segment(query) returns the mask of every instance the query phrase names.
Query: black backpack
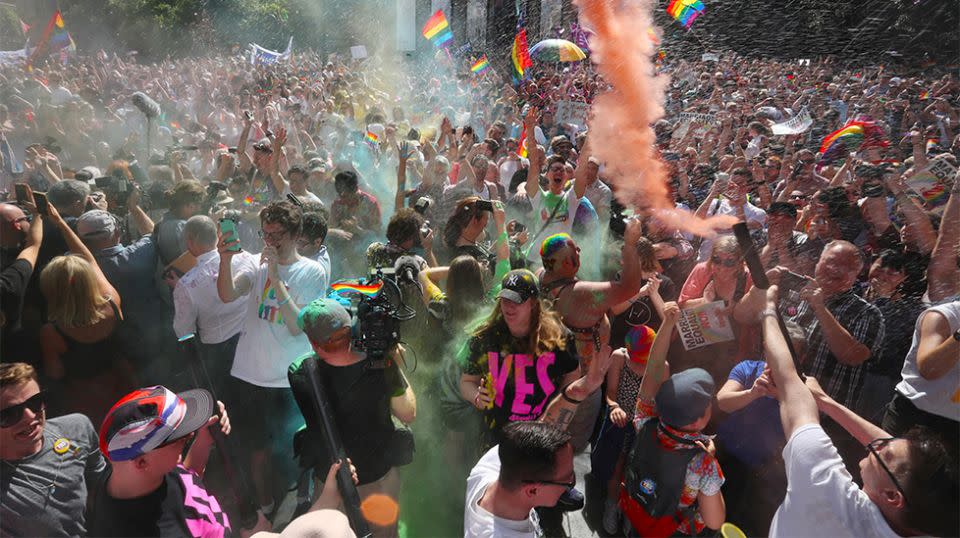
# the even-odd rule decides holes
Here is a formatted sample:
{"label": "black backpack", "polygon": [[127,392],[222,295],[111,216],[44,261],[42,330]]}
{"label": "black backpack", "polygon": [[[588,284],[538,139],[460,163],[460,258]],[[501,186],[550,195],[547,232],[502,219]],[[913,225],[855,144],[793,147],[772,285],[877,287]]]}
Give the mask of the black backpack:
{"label": "black backpack", "polygon": [[[693,442],[676,436],[665,430],[659,420],[651,419],[646,421],[637,434],[625,468],[625,484],[627,493],[653,518],[672,516],[677,512],[684,485],[689,462],[702,450]],[[658,430],[682,445],[689,446],[689,449],[676,450],[664,448],[657,438]]]}

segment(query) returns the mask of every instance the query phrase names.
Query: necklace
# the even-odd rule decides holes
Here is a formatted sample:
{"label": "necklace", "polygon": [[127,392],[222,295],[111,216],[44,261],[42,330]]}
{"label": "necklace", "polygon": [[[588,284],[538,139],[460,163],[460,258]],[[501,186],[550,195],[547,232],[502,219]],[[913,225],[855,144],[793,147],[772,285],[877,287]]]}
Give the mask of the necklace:
{"label": "necklace", "polygon": [[[28,485],[40,494],[44,496],[44,505],[45,507],[49,498],[56,491],[57,481],[60,477],[62,464],[65,458],[63,454],[59,459],[55,474],[53,478],[49,484],[41,486],[32,480],[28,471],[24,471],[22,475]],[[9,466],[13,472],[20,470],[18,466],[9,462],[4,459],[3,463]]]}

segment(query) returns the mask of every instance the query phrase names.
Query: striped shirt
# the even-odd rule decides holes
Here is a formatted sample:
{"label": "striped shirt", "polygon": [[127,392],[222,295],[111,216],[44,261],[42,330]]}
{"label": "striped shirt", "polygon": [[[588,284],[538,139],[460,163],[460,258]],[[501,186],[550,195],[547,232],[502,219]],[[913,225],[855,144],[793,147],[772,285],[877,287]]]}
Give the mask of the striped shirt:
{"label": "striped shirt", "polygon": [[[820,327],[820,323],[808,302],[802,302],[791,320],[795,322],[806,331],[807,343],[803,362],[806,375],[815,376],[827,393],[838,402],[851,409],[856,409],[863,382],[863,376],[867,361],[855,366],[842,364],[830,349]],[[884,322],[880,310],[855,294],[852,289],[826,299],[826,307],[830,313],[844,329],[848,331],[853,338],[870,349],[872,357],[878,357],[881,350],[884,336]]]}

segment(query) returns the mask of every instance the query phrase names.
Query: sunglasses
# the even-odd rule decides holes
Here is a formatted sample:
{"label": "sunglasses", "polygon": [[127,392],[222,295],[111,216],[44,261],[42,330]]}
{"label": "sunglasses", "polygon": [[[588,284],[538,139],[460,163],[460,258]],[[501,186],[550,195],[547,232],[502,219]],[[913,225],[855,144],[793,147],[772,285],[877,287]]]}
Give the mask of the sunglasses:
{"label": "sunglasses", "polygon": [[5,428],[11,427],[20,423],[23,418],[25,409],[30,409],[36,416],[45,410],[45,399],[43,391],[38,393],[19,404],[8,407],[0,411],[0,427]]}
{"label": "sunglasses", "polygon": [[891,479],[896,488],[904,498],[904,502],[906,503],[906,495],[898,480],[880,456],[879,451],[881,450],[892,441],[897,438],[878,438],[865,445],[866,449],[875,457],[877,461],[886,473]]}
{"label": "sunglasses", "polygon": [[735,267],[741,261],[737,258],[727,258],[725,259],[718,256],[712,256],[711,259],[711,263],[715,265],[721,265],[728,268]]}
{"label": "sunglasses", "polygon": [[576,487],[576,479],[566,482],[553,481],[543,480],[522,480],[522,483],[531,484],[544,484],[560,486],[569,489]]}
{"label": "sunglasses", "polygon": [[790,195],[790,199],[795,200],[807,200],[809,196],[805,195],[799,194],[797,195]]}

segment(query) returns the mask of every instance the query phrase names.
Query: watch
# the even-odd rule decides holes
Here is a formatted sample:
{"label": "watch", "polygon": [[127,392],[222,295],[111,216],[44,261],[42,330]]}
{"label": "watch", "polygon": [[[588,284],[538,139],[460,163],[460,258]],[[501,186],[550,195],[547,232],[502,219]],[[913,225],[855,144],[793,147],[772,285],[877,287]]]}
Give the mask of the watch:
{"label": "watch", "polygon": [[953,334],[953,339],[957,341],[960,341],[960,329],[957,329]]}

